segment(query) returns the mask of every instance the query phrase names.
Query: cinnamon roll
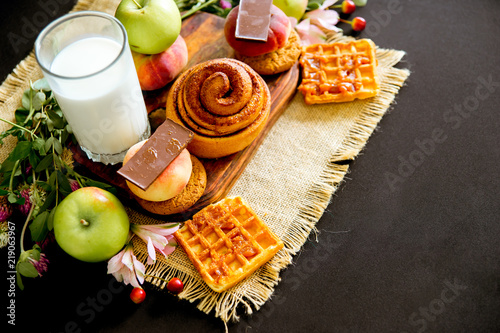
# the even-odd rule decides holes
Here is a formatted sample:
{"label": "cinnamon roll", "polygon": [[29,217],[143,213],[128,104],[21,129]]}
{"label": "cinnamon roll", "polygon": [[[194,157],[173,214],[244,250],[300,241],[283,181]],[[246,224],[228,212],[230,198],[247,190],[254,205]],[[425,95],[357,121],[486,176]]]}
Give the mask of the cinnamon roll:
{"label": "cinnamon roll", "polygon": [[187,149],[194,155],[203,158],[216,158],[226,156],[244,149],[255,139],[264,127],[270,113],[270,93],[266,83],[251,67],[240,61],[233,59],[224,58],[207,61],[192,67],[185,72],[175,81],[168,94],[166,109],[166,116],[176,122],[192,130],[195,134],[193,139]]}

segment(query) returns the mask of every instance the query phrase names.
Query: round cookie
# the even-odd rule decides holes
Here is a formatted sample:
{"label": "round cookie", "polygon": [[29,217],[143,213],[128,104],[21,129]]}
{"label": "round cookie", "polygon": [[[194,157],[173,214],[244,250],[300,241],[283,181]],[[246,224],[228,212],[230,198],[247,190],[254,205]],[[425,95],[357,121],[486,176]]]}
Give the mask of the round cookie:
{"label": "round cookie", "polygon": [[301,49],[300,38],[295,29],[292,29],[286,45],[284,47],[272,52],[257,56],[251,57],[242,55],[237,52],[235,54],[235,58],[246,63],[258,73],[262,75],[270,75],[283,72],[291,68],[297,61],[301,53]]}
{"label": "round cookie", "polygon": [[203,165],[195,156],[191,155],[192,167],[192,173],[188,183],[184,189],[177,196],[165,201],[156,202],[144,200],[136,196],[134,196],[138,203],[145,209],[155,214],[164,215],[169,215],[183,212],[196,203],[203,194],[205,190],[207,182],[207,177],[205,169]]}

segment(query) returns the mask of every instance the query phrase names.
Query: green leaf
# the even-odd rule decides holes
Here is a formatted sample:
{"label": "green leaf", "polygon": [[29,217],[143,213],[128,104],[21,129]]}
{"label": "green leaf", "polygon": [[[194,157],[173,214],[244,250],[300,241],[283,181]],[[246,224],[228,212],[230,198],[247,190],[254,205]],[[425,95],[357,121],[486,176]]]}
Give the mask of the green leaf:
{"label": "green leaf", "polygon": [[44,147],[46,152],[50,151],[51,147],[52,147],[53,141],[56,139],[52,136],[46,140],[45,143]]}
{"label": "green leaf", "polygon": [[36,174],[37,173],[42,171],[48,168],[53,162],[53,153],[46,155],[38,164],[35,169]]}
{"label": "green leaf", "polygon": [[47,110],[47,114],[52,122],[54,127],[60,129],[64,128],[66,124],[65,123],[64,118],[60,115],[54,110]]}
{"label": "green leaf", "polygon": [[0,196],[4,196],[9,194],[9,191],[4,189],[0,189]]}
{"label": "green leaf", "polygon": [[308,3],[307,7],[307,11],[316,10],[314,9],[319,9],[323,1],[319,0],[310,0]]}
{"label": "green leaf", "polygon": [[15,111],[15,115],[16,123],[19,124],[23,124],[25,121],[30,111],[23,108],[20,108]]}
{"label": "green leaf", "polygon": [[12,171],[15,165],[16,161],[17,160],[11,160],[7,159],[1,164],[0,169],[0,174],[3,174]]}
{"label": "green leaf", "polygon": [[33,142],[33,148],[37,150],[38,150],[43,146],[45,145],[45,140],[39,137],[40,138],[36,138]]}
{"label": "green leaf", "polygon": [[50,211],[47,223],[48,230],[53,230],[53,223],[54,217],[56,210],[57,206]]}
{"label": "green leaf", "polygon": [[43,204],[40,208],[39,212],[41,213],[48,209],[52,204],[54,201],[56,197],[56,190],[52,190],[47,196]]}
{"label": "green leaf", "polygon": [[64,145],[65,144],[70,134],[69,133],[67,129],[67,125],[62,132],[61,135],[61,141]]}
{"label": "green leaf", "polygon": [[17,272],[26,277],[30,277],[33,278],[38,276],[38,272],[36,269],[31,263],[27,262],[19,262],[17,265]]}
{"label": "green leaf", "polygon": [[29,89],[28,89],[24,91],[22,98],[22,105],[24,109],[30,110],[31,108],[31,103],[33,94],[33,90]]}
{"label": "green leaf", "polygon": [[28,141],[22,141],[17,143],[16,147],[14,149],[10,154],[8,158],[8,160],[13,161],[22,160],[29,156],[29,154],[32,148],[32,143]]}
{"label": "green leaf", "polygon": [[15,193],[11,192],[12,193],[9,193],[8,197],[8,201],[11,203],[16,203],[18,199],[18,197]]}
{"label": "green leaf", "polygon": [[63,173],[62,171],[58,170],[57,173],[57,177],[58,181],[59,189],[65,196],[72,192],[72,190],[69,182],[67,178]]}
{"label": "green leaf", "polygon": [[0,177],[1,181],[0,184],[0,188],[8,188],[9,186],[11,173],[2,174],[0,171]]}
{"label": "green leaf", "polygon": [[41,109],[46,101],[46,97],[44,93],[42,92],[37,92],[33,97],[32,104],[36,111],[37,110],[41,110]]}
{"label": "green leaf", "polygon": [[91,186],[96,187],[103,188],[101,189],[106,189],[112,187],[111,185],[101,182],[90,179],[89,179],[85,182],[85,186],[87,187],[91,187]]}
{"label": "green leaf", "polygon": [[57,153],[58,154],[62,154],[63,150],[63,149],[62,145],[60,141],[56,139],[54,139],[53,144],[54,148]]}
{"label": "green leaf", "polygon": [[30,165],[34,168],[36,168],[40,159],[36,153],[32,150],[29,155],[29,161]]}
{"label": "green leaf", "polygon": [[54,162],[57,167],[57,168],[62,169],[63,167],[61,160],[59,156],[60,155],[55,154],[54,157]]}
{"label": "green leaf", "polygon": [[[16,275],[17,284],[20,289],[20,290],[24,290],[24,284],[23,284],[21,275],[17,270]],[[18,269],[19,265],[18,263],[16,270]]]}
{"label": "green leaf", "polygon": [[33,83],[33,89],[38,90],[51,91],[51,89],[46,79],[44,78],[38,80]]}
{"label": "green leaf", "polygon": [[31,252],[31,256],[34,260],[38,261],[40,260],[40,256],[41,252],[40,253],[40,248],[39,246],[35,244],[35,246],[33,246],[33,248]]}
{"label": "green leaf", "polygon": [[56,179],[57,175],[57,172],[54,170],[51,174],[49,178],[49,185],[54,186],[55,184]]}
{"label": "green leaf", "polygon": [[32,240],[36,242],[39,241],[43,241],[47,235],[48,234],[47,221],[49,213],[47,211],[43,211],[45,212],[40,213],[29,226],[31,233]]}

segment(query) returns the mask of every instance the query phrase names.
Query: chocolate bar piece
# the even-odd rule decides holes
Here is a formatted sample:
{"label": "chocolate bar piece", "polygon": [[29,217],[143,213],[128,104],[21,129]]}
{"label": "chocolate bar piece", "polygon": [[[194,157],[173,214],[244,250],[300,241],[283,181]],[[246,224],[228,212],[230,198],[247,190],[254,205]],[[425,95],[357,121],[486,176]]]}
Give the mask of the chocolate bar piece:
{"label": "chocolate bar piece", "polygon": [[155,132],[131,159],[116,172],[121,175],[141,189],[146,190],[166,168],[181,152],[193,138],[193,132],[167,118],[164,123],[157,128]]}
{"label": "chocolate bar piece", "polygon": [[267,41],[271,15],[270,14],[272,0],[240,0],[235,36],[239,38],[262,41]]}

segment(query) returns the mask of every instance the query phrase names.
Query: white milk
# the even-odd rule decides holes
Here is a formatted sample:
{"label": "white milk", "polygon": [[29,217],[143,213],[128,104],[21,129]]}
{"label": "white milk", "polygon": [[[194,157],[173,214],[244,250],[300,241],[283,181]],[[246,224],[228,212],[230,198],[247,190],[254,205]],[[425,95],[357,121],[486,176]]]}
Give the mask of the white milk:
{"label": "white milk", "polygon": [[53,60],[50,70],[54,74],[66,77],[60,78],[55,82],[51,82],[51,86],[60,105],[80,145],[93,153],[102,154],[117,154],[123,152],[142,139],[141,137],[148,129],[148,120],[144,101],[131,55],[128,50],[124,50],[125,54],[116,60],[121,50],[121,45],[110,39],[99,37],[89,37],[72,43],[62,49]]}

